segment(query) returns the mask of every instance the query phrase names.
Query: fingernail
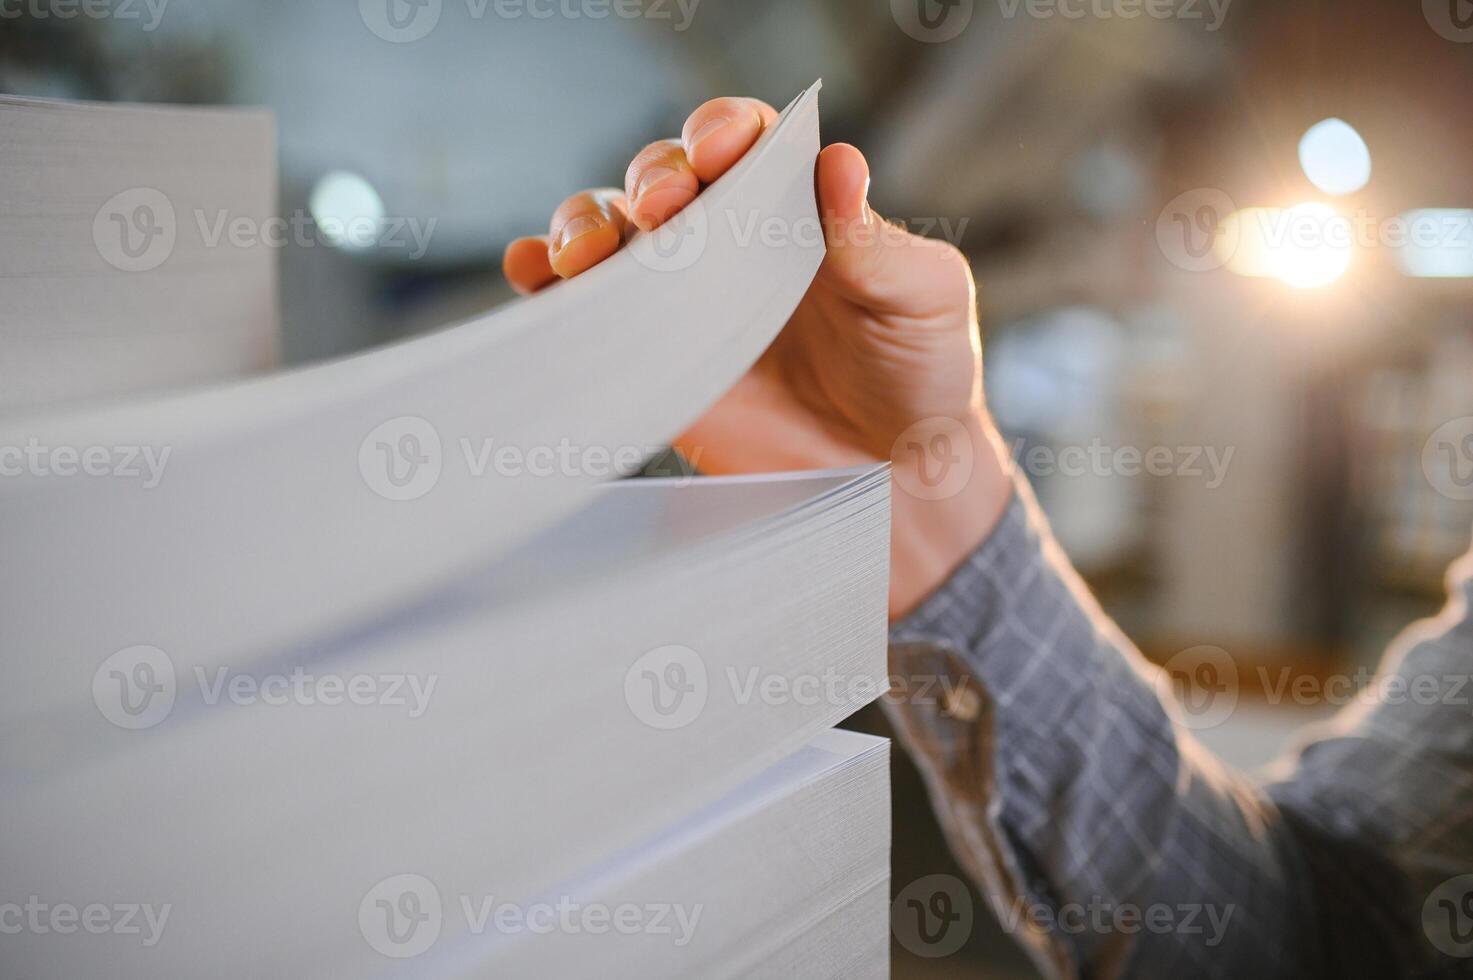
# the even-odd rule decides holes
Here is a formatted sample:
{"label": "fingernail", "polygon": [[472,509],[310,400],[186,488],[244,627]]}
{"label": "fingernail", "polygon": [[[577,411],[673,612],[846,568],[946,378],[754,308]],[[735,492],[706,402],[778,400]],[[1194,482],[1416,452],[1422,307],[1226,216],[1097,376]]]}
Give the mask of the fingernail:
{"label": "fingernail", "polygon": [[657,186],[666,180],[677,175],[677,170],[667,167],[657,167],[649,170],[642,175],[637,185],[634,197],[637,201]]}
{"label": "fingernail", "polygon": [[709,121],[702,126],[690,137],[686,149],[688,155],[694,152],[697,146],[705,139],[713,133],[729,124],[730,120],[725,117],[719,117]]}
{"label": "fingernail", "polygon": [[556,242],[555,249],[560,252],[569,246],[574,240],[599,229],[601,225],[599,220],[589,215],[580,215],[568,221],[559,232]]}

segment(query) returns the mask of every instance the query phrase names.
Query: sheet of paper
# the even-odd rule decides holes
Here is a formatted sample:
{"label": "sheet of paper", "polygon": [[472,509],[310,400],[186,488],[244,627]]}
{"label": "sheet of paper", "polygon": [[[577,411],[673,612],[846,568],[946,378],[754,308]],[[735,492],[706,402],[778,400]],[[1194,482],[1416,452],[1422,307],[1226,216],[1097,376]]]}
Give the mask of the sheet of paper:
{"label": "sheet of paper", "polygon": [[814,200],[813,169],[819,145],[816,85],[797,98],[746,157],[657,235],[645,235],[585,275],[458,327],[338,361],[218,387],[84,411],[0,420],[0,451],[23,458],[17,475],[0,478],[0,594],[7,596],[0,637],[6,684],[0,686],[0,727],[89,696],[94,672],[113,652],[137,645],[155,646],[185,665],[234,663],[322,630],[341,628],[423,595],[511,548],[587,502],[592,492],[681,431],[733,384],[772,341],[807,289],[825,253]]}
{"label": "sheet of paper", "polygon": [[277,209],[276,143],[273,116],[262,110],[153,107],[0,97],[0,409],[0,417],[37,412],[53,406],[237,378],[271,369],[277,358],[276,261],[279,250],[262,237]]}

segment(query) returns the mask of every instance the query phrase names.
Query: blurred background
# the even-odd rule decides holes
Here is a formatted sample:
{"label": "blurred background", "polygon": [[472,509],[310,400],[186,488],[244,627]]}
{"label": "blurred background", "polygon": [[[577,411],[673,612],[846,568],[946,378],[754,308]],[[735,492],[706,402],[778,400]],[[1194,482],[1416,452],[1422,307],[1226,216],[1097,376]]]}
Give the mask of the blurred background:
{"label": "blurred background", "polygon": [[[586,186],[620,184],[628,159],[651,139],[677,134],[688,111],[715,94],[757,95],[779,106],[821,75],[824,139],[853,141],[871,156],[875,208],[919,233],[951,240],[970,256],[980,285],[990,404],[1072,558],[1143,653],[1174,671],[1190,728],[1235,765],[1257,768],[1348,699],[1318,685],[1338,676],[1359,683],[1399,627],[1441,606],[1443,567],[1468,546],[1473,507],[1473,129],[1473,2],[1455,0],[339,0],[5,0],[0,5],[0,92],[81,99],[269,105],[279,120],[282,215],[374,219],[385,235],[287,245],[279,259],[286,359],[319,360],[459,320],[510,298],[497,270],[511,238],[540,231],[563,196]],[[1030,968],[977,897],[964,944],[896,944],[898,977],[1031,976]],[[931,874],[960,875],[946,854],[914,770],[897,758],[894,889]],[[854,724],[883,731],[883,717],[871,711]],[[1316,681],[1293,697],[1286,678]]]}

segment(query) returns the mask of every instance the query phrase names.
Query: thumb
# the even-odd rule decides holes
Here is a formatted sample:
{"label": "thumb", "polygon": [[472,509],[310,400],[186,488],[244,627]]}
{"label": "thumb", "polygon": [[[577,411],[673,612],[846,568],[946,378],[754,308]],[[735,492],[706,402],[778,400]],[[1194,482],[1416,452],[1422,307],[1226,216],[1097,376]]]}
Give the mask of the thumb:
{"label": "thumb", "polygon": [[824,148],[818,159],[816,179],[819,205],[828,251],[818,277],[825,285],[853,303],[882,312],[921,317],[953,311],[959,303],[971,303],[972,286],[966,260],[954,246],[913,234],[879,217],[869,206],[870,170],[863,154],[853,145],[838,143]]}

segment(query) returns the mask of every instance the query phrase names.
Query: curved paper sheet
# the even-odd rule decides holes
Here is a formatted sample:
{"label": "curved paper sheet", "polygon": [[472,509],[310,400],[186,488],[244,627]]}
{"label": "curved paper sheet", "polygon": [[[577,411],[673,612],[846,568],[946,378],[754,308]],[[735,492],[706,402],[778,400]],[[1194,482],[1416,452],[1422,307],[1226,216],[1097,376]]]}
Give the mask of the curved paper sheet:
{"label": "curved paper sheet", "polygon": [[181,671],[244,662],[261,652],[406,602],[507,550],[582,505],[601,482],[679,433],[733,384],[771,342],[806,291],[825,253],[816,211],[812,171],[819,146],[816,85],[798,98],[748,155],[657,236],[645,236],[583,276],[482,318],[426,337],[333,362],[251,381],[70,415],[0,422],[0,447],[105,447],[116,461],[133,446],[147,451],[129,461],[138,477],[26,475],[0,478],[0,594],[6,597],[0,637],[6,683],[0,686],[0,732],[57,704],[90,700],[94,675],[112,653],[139,644],[164,649]]}

